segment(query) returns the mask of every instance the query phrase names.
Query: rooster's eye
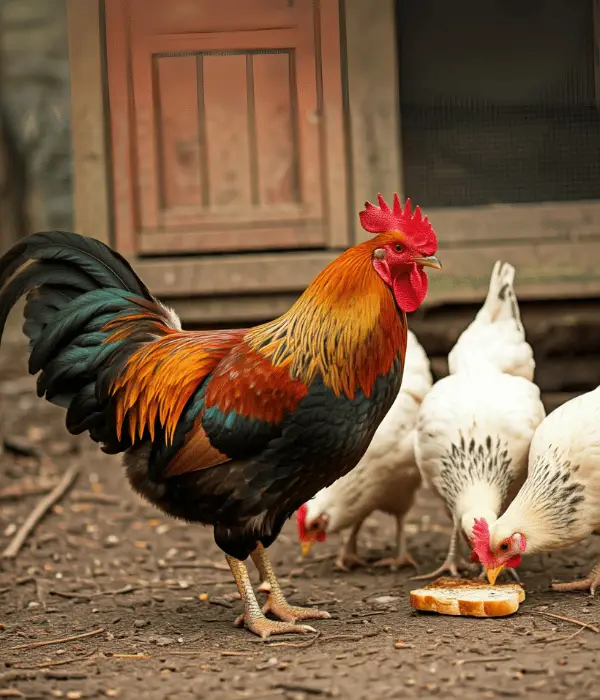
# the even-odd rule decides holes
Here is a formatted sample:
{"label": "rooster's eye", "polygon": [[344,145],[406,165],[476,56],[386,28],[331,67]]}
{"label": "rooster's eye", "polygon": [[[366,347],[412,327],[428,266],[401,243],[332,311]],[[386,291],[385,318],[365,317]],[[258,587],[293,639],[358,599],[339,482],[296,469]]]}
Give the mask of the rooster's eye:
{"label": "rooster's eye", "polygon": [[507,543],[503,543],[500,545],[500,549],[503,551],[507,551],[508,549],[508,545]]}
{"label": "rooster's eye", "polygon": [[403,250],[403,246],[400,244],[395,244],[395,250],[398,252],[402,252]]}

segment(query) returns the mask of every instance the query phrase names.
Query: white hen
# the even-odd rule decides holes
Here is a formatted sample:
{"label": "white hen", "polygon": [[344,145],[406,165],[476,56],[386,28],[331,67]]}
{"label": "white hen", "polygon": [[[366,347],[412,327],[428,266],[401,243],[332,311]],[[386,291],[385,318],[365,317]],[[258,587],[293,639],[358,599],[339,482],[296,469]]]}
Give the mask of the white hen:
{"label": "white hen", "polygon": [[440,569],[417,578],[433,577],[445,572],[457,576],[460,560],[459,531],[471,543],[474,518],[484,517],[493,523],[526,478],[527,457],[533,433],[545,415],[538,387],[532,382],[535,366],[532,349],[526,341],[513,284],[515,271],[510,264],[497,262],[494,267],[486,300],[473,322],[461,335],[449,356],[450,375],[437,382],[422,403],[417,422],[415,453],[424,481],[442,499],[453,522],[453,532],[447,557]]}
{"label": "white hen", "polygon": [[[522,555],[559,549],[579,542],[600,529],[600,398],[600,388],[567,402],[548,415],[535,432],[529,455],[529,473],[523,486],[504,514],[488,528],[485,522],[479,523],[476,535],[475,550],[485,567],[492,582],[505,566],[517,566]],[[600,561],[587,579],[552,586],[557,590],[577,590],[590,589],[593,595],[600,582]]]}
{"label": "white hen", "polygon": [[356,467],[349,473],[318,493],[297,511],[298,531],[303,553],[307,554],[314,541],[323,541],[328,534],[352,528],[337,559],[337,566],[344,569],[367,563],[357,555],[357,537],[364,520],[374,511],[379,510],[395,516],[397,524],[397,540],[393,558],[379,560],[376,565],[394,568],[415,564],[405,545],[404,519],[412,504],[421,479],[415,462],[413,433],[419,406],[432,385],[430,364],[425,352],[412,332],[408,331],[405,365],[401,389],[394,403],[379,427],[367,451]]}

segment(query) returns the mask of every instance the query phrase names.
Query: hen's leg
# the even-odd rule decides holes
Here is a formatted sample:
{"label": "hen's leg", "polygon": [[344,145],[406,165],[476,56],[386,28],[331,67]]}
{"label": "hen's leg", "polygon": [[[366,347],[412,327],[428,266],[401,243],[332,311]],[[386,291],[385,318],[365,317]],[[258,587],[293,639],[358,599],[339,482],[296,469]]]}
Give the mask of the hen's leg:
{"label": "hen's leg", "polygon": [[255,596],[245,563],[226,554],[226,560],[229,565],[237,585],[244,607],[244,612],[235,622],[236,626],[245,626],[251,631],[261,637],[266,638],[273,634],[300,633],[316,632],[313,628],[305,625],[295,625],[288,622],[279,622],[270,620],[265,617]]}
{"label": "hen's leg", "polygon": [[469,566],[462,559],[458,542],[459,525],[456,523],[453,528],[448,551],[445,561],[438,569],[430,573],[412,577],[411,580],[423,580],[440,576],[445,573],[449,573],[453,577],[459,577],[458,567]]}
{"label": "hen's leg", "polygon": [[374,563],[374,566],[385,566],[394,571],[406,566],[410,566],[418,568],[414,559],[408,551],[406,540],[406,535],[404,527],[404,516],[397,516],[396,525],[396,548],[394,557],[386,558],[380,560]]}
{"label": "hen's leg", "polygon": [[336,567],[344,571],[349,570],[354,567],[368,565],[366,561],[358,556],[357,549],[357,540],[358,534],[365,519],[362,519],[353,525],[347,539],[344,544],[335,562]]}
{"label": "hen's leg", "polygon": [[[298,620],[317,619],[329,619],[330,613],[311,608],[305,608],[289,605],[282,592],[265,549],[260,543],[251,556],[258,570],[262,583],[257,590],[267,593],[268,599],[262,610],[263,614],[270,613],[287,623],[293,623]],[[311,630],[313,628],[305,628]]]}
{"label": "hen's leg", "polygon": [[556,591],[565,592],[587,590],[594,596],[598,587],[600,584],[600,561],[593,568],[587,578],[566,583],[552,583],[552,589]]}

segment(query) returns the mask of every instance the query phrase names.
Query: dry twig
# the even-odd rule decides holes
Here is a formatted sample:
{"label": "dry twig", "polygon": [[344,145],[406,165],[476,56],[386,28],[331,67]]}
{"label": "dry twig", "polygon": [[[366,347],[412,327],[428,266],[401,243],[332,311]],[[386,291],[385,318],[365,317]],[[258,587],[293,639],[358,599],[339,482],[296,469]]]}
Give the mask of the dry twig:
{"label": "dry twig", "polygon": [[54,645],[79,640],[100,634],[104,632],[106,628],[99,628],[89,632],[62,638],[28,643],[15,646],[10,648],[12,650],[20,650],[38,648],[38,647]]}
{"label": "dry twig", "polygon": [[50,493],[40,500],[36,506],[26,519],[2,554],[3,558],[15,558],[21,549],[27,538],[47,512],[68,490],[74,483],[79,473],[79,466],[75,463],[67,471],[63,477]]}
{"label": "dry twig", "polygon": [[535,611],[534,614],[548,617],[580,626],[580,627],[589,629],[597,634],[600,634],[600,628],[589,623],[584,622],[576,619],[563,616],[543,611]]}
{"label": "dry twig", "polygon": [[587,628],[581,627],[573,633],[569,635],[565,635],[556,637],[547,636],[542,639],[532,640],[532,643],[540,643],[551,644],[557,642],[562,641],[566,642],[571,640],[583,632]]}
{"label": "dry twig", "polygon": [[513,660],[515,656],[483,657],[477,656],[479,657],[468,659],[460,659],[455,661],[455,665],[460,666],[471,663],[477,663],[496,662]]}
{"label": "dry twig", "polygon": [[53,488],[54,484],[41,485],[37,485],[33,484],[28,486],[11,486],[0,490],[0,502],[5,501],[10,501],[19,500],[26,497],[36,495],[42,495],[48,493]]}
{"label": "dry twig", "polygon": [[305,642],[277,641],[269,641],[269,638],[262,640],[254,640],[258,643],[262,643],[271,646],[276,647],[280,646],[298,648],[307,648],[311,646],[320,638],[322,633],[318,630],[317,633],[309,640]]}
{"label": "dry twig", "polygon": [[90,658],[99,651],[97,648],[88,653],[77,657],[67,659],[41,663],[32,665],[13,665],[11,668],[21,670],[29,670],[42,669],[66,665],[72,663]]}
{"label": "dry twig", "polygon": [[109,494],[97,493],[92,491],[74,490],[71,494],[71,501],[82,503],[95,503],[111,505],[121,505],[123,498]]}

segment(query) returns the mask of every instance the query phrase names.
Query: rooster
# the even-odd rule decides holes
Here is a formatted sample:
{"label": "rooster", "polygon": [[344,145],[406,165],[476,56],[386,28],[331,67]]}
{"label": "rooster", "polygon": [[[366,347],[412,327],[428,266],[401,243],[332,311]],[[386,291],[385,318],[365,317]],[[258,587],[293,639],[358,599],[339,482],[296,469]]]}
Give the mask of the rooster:
{"label": "rooster", "polygon": [[[600,460],[600,388],[564,403],[546,417],[534,434],[529,455],[529,472],[524,484],[504,514],[495,522],[490,523],[484,518],[479,519],[475,527],[474,553],[485,567],[489,581],[493,584],[502,568],[519,566],[523,555],[560,549],[580,542],[600,529],[600,480],[598,476],[598,464]],[[589,589],[593,596],[600,583],[600,561],[588,577],[580,581],[553,584],[553,589],[561,591]]]}
{"label": "rooster", "polygon": [[[441,268],[435,255],[438,240],[427,218],[408,201],[403,209],[396,194],[391,208],[379,194],[379,207],[367,202],[359,217],[364,229],[376,236],[343,252],[318,275],[287,313],[269,323],[248,329],[209,331],[183,331],[178,316],[154,297],[122,256],[95,239],[58,231],[35,234],[18,243],[0,259],[0,335],[9,312],[19,297],[26,295],[24,332],[29,339],[29,372],[36,374],[38,395],[66,409],[66,428],[75,435],[86,431],[109,454],[124,453],[124,470],[133,489],[166,513],[185,520],[213,526],[215,542],[225,554],[245,608],[239,623],[263,638],[278,633],[314,631],[297,620],[328,618],[327,612],[290,606],[281,591],[266,552],[286,521],[306,500],[356,466],[400,389],[407,331],[405,312],[417,310],[429,287],[425,267]],[[270,593],[261,611],[244,562],[250,555]],[[266,618],[267,611],[280,620]]]}
{"label": "rooster", "polygon": [[531,346],[527,343],[513,286],[515,270],[509,264],[497,262],[493,269],[486,301],[471,324],[461,335],[449,356],[450,375],[437,382],[425,398],[419,411],[416,434],[416,457],[424,480],[444,502],[453,522],[453,529],[447,559],[435,572],[414,578],[428,578],[447,572],[456,577],[461,564],[459,532],[471,544],[475,519],[485,517],[491,524],[516,493],[526,476],[528,452],[533,434],[545,415],[538,387],[532,382],[535,365]]}
{"label": "rooster", "polygon": [[297,527],[303,555],[307,555],[314,541],[324,541],[327,535],[351,528],[336,562],[339,569],[368,565],[357,553],[357,537],[364,520],[376,509],[395,516],[397,537],[394,556],[375,562],[374,566],[388,566],[394,570],[407,565],[417,566],[405,544],[404,520],[413,503],[415,494],[422,480],[415,461],[413,435],[419,406],[432,384],[429,359],[413,333],[409,329],[408,334],[402,386],[394,403],[378,428],[368,449],[359,463],[351,472],[320,492],[297,511]]}

